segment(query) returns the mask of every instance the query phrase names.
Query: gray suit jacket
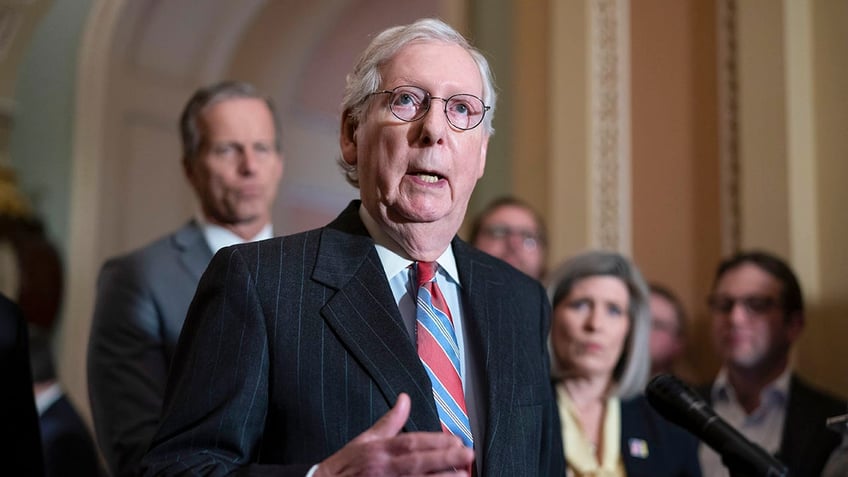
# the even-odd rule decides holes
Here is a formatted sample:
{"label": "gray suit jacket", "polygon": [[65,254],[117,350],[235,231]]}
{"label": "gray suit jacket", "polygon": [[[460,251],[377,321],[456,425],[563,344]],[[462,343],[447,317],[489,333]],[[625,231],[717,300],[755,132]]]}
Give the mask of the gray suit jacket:
{"label": "gray suit jacket", "polygon": [[[405,431],[441,431],[428,377],[404,326],[372,239],[358,216],[359,201],[354,201],[335,221],[323,229],[220,250],[202,278],[180,339],[168,384],[162,425],[143,464],[147,475],[223,475],[238,471],[244,475],[304,475],[309,467],[332,454],[369,427],[393,405],[401,391],[409,394],[413,403]],[[474,435],[481,475],[539,476],[564,475],[559,423],[550,382],[546,342],[550,309],[542,286],[514,269],[454,238],[453,245],[466,305],[467,351],[472,354],[481,384],[476,401],[481,403],[486,435]]]}
{"label": "gray suit jacket", "polygon": [[172,234],[130,254],[107,261],[101,269],[88,351],[88,376],[89,392],[97,439],[113,475],[126,477],[139,464],[158,426],[167,374],[187,311],[198,282],[212,255],[198,225],[193,220]]}

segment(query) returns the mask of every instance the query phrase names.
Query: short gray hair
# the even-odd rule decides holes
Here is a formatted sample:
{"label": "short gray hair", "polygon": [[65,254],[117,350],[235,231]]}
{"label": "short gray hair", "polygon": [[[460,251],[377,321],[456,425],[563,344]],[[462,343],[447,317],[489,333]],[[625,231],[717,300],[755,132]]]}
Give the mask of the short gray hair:
{"label": "short gray hair", "polygon": [[182,143],[183,155],[183,161],[190,161],[199,154],[204,140],[198,122],[200,116],[206,108],[225,100],[241,98],[261,100],[265,102],[273,118],[275,135],[275,147],[277,152],[281,152],[280,122],[272,100],[268,97],[261,95],[255,87],[249,83],[228,80],[209,85],[197,90],[188,101],[181,114],[179,125]]}
{"label": "short gray hair", "polygon": [[[627,287],[629,294],[629,308],[630,328],[621,357],[616,365],[613,376],[616,386],[611,392],[625,400],[643,392],[648,380],[650,371],[649,340],[651,318],[650,313],[648,287],[641,273],[635,265],[621,254],[607,251],[590,251],[578,255],[566,261],[552,274],[548,290],[548,294],[553,309],[569,295],[574,285],[582,279],[597,276],[610,276],[620,279]],[[563,371],[558,363],[553,350],[553,345],[549,334],[549,348],[552,359],[551,369],[554,379],[561,379]]]}
{"label": "short gray hair", "polygon": [[[342,103],[342,114],[349,115],[358,125],[366,108],[366,101],[370,94],[379,90],[382,82],[380,68],[390,61],[402,49],[411,43],[425,41],[438,41],[457,45],[468,51],[478,68],[483,82],[482,101],[491,108],[484,117],[482,125],[490,136],[495,133],[492,124],[495,110],[497,95],[492,74],[488,62],[481,52],[474,47],[456,30],[441,20],[429,18],[424,18],[407,25],[391,27],[378,34],[360,56],[352,72],[347,75],[345,93]],[[347,163],[341,158],[339,163],[345,174],[347,182],[358,188],[358,175],[356,166]]]}

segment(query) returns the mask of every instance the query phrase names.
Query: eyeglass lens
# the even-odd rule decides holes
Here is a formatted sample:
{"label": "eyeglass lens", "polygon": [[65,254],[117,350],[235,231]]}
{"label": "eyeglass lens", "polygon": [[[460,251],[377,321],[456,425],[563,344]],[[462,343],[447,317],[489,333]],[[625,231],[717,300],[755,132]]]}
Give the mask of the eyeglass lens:
{"label": "eyeglass lens", "polygon": [[503,241],[508,240],[514,237],[520,238],[522,246],[526,249],[534,249],[538,246],[539,240],[538,234],[532,231],[524,229],[516,229],[501,225],[494,225],[492,226],[484,227],[482,230],[483,234],[494,240]]}
{"label": "eyeglass lens", "polygon": [[434,97],[424,90],[414,86],[400,86],[388,92],[390,96],[389,105],[392,112],[397,118],[407,122],[415,121],[422,118],[429,110],[434,99],[441,99],[445,104],[444,112],[450,124],[459,129],[464,130],[472,129],[481,123],[487,109],[482,100],[471,94],[458,94],[445,98]]}
{"label": "eyeglass lens", "polygon": [[750,314],[763,314],[771,310],[780,305],[779,301],[772,297],[766,296],[752,295],[742,297],[720,296],[713,296],[709,298],[708,303],[711,310],[716,313],[728,314],[733,310],[737,303],[743,306],[744,310]]}

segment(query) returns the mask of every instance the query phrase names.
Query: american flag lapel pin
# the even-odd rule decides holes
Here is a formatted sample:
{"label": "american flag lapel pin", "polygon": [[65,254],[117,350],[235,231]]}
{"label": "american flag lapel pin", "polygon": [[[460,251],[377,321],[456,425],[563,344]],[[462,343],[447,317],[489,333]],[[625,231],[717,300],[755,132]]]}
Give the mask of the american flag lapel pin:
{"label": "american flag lapel pin", "polygon": [[637,458],[646,459],[649,455],[648,443],[644,440],[636,438],[631,438],[628,440],[628,444],[630,455]]}

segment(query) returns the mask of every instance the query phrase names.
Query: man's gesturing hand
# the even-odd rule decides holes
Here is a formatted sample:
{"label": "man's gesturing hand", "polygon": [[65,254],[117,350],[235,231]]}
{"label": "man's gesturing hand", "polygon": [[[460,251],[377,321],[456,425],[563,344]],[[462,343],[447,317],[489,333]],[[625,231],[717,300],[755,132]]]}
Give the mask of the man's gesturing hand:
{"label": "man's gesturing hand", "polygon": [[469,474],[464,470],[453,469],[468,469],[474,457],[472,449],[463,446],[460,439],[450,434],[438,432],[399,433],[409,416],[411,404],[409,396],[401,392],[395,405],[373,425],[319,465],[314,477],[357,476],[411,476],[420,475],[465,476]]}

